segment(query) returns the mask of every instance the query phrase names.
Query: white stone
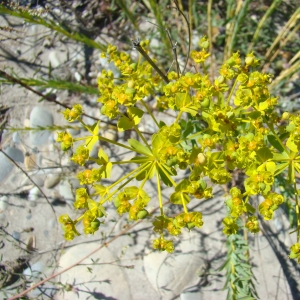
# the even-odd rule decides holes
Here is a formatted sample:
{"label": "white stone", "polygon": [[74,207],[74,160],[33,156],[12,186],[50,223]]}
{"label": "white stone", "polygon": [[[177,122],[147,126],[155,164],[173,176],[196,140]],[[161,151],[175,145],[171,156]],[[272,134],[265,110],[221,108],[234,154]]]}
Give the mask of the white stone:
{"label": "white stone", "polygon": [[8,205],[8,200],[7,196],[2,196],[0,199],[0,212],[3,211],[5,211],[7,209]]}
{"label": "white stone", "polygon": [[44,183],[44,181],[42,177],[40,176],[34,176],[32,179],[35,184],[40,187],[43,187]]}
{"label": "white stone", "polygon": [[40,278],[42,274],[41,274],[44,268],[45,267],[43,263],[39,262],[35,262],[37,263],[32,264],[30,268],[26,268],[23,272],[23,275],[27,277],[25,278],[30,281],[36,281]]}
{"label": "white stone", "polygon": [[191,293],[193,292],[184,292],[180,294],[180,299],[183,300],[199,300],[203,297],[201,297],[201,293],[199,292]]}
{"label": "white stone", "polygon": [[14,132],[12,135],[13,142],[16,144],[19,144],[20,143],[20,139],[19,134],[18,132]]}
{"label": "white stone", "polygon": [[0,213],[0,221],[4,222],[6,219],[5,213],[1,212]]}
{"label": "white stone", "polygon": [[40,195],[40,189],[39,191],[38,187],[34,186],[36,187],[34,187],[29,191],[28,198],[29,201],[36,201]]}
{"label": "white stone", "polygon": [[190,232],[183,231],[180,244],[176,246],[177,252],[171,254],[156,251],[144,256],[144,267],[149,281],[157,292],[161,295],[162,299],[171,299],[179,295],[184,290],[195,285],[200,281],[197,272],[203,264],[203,255],[201,252],[200,240],[197,232]]}
{"label": "white stone", "polygon": [[24,121],[24,127],[25,127],[29,128],[30,126],[30,121],[27,117]]}
{"label": "white stone", "polygon": [[116,130],[111,129],[107,128],[103,128],[101,131],[101,136],[107,139],[114,141],[118,140],[117,139],[118,134]]}
{"label": "white stone", "polygon": [[19,232],[15,231],[13,231],[12,236],[15,240],[19,241],[21,236],[21,234]]}
{"label": "white stone", "polygon": [[59,186],[59,194],[63,197],[65,201],[74,201],[74,197],[72,192],[71,185],[70,186],[69,182],[65,181],[66,182],[62,182]]}
{"label": "white stone", "polygon": [[[63,284],[83,283],[77,291],[67,293],[68,297],[66,299],[66,293],[58,292],[54,298],[58,300],[73,299],[87,299],[87,295],[89,295],[91,299],[120,299],[125,300],[133,299],[134,291],[131,292],[126,275],[123,268],[114,264],[104,264],[117,260],[109,250],[110,249],[105,247],[83,261],[82,264],[91,264],[93,259],[94,261],[98,260],[97,264],[85,266],[86,265],[79,265],[61,274],[57,280]],[[61,257],[59,264],[60,269],[64,269],[77,261],[99,246],[99,242],[93,242],[95,243],[80,244],[67,250]],[[86,268],[91,267],[91,272]]]}
{"label": "white stone", "polygon": [[74,75],[76,81],[79,82],[82,80],[82,77],[80,73],[79,72],[75,72]]}
{"label": "white stone", "polygon": [[61,65],[62,62],[60,58],[59,60],[59,58],[56,51],[51,51],[49,54],[48,59],[49,57],[49,61],[51,64],[52,68],[55,68]]}
{"label": "white stone", "polygon": [[[42,107],[39,106],[35,106],[31,112],[30,117],[30,127],[45,127],[52,126],[53,124],[53,117],[51,113],[49,111]],[[39,130],[35,131],[31,131],[30,134],[30,140],[33,145],[38,146],[44,144],[50,136],[50,132],[47,130]]]}
{"label": "white stone", "polygon": [[60,176],[55,174],[56,175],[51,175],[47,177],[44,184],[46,188],[50,189],[56,186],[60,181]]}
{"label": "white stone", "polygon": [[[71,129],[68,129],[68,132],[73,136],[75,136],[79,134],[80,133],[80,129],[73,128],[69,128]],[[76,126],[76,124],[73,125]]]}

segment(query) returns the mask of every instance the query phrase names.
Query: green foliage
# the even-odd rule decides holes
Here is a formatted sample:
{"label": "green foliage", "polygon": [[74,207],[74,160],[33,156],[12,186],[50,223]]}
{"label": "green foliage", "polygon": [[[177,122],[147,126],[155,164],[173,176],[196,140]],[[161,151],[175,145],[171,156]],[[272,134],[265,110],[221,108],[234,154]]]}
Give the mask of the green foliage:
{"label": "green foliage", "polygon": [[[109,45],[106,53],[101,54],[118,67],[122,75],[119,82],[115,82],[111,71],[103,71],[98,80],[100,95],[98,100],[102,105],[101,112],[112,120],[117,120],[118,131],[135,130],[140,138],[141,142],[133,139],[129,140],[128,145],[106,140],[115,145],[129,149],[133,152],[133,160],[111,162],[101,148],[98,159],[89,158],[89,154],[97,140],[102,138],[98,135],[99,123],[87,127],[81,118],[83,112],[79,103],[71,109],[66,109],[63,114],[67,121],[72,122],[78,119],[93,136],[86,136],[86,141],[78,147],[73,155],[72,160],[82,166],[90,159],[100,165],[100,169],[87,169],[77,175],[81,185],[89,185],[96,191],[89,198],[100,195],[99,200],[92,200],[95,206],[85,205],[74,205],[85,209],[80,217],[72,223],[71,232],[75,232],[73,227],[89,214],[89,222],[95,221],[100,226],[99,219],[105,215],[105,202],[114,200],[117,211],[120,215],[128,212],[130,220],[138,220],[149,215],[146,209],[150,199],[143,190],[144,183],[156,174],[158,190],[158,198],[161,214],[153,223],[154,229],[160,236],[153,244],[155,249],[172,251],[172,240],[165,240],[164,233],[178,236],[184,228],[203,227],[202,212],[189,212],[187,205],[191,202],[213,197],[212,189],[213,185],[224,185],[232,180],[231,171],[238,170],[246,175],[241,189],[235,187],[230,190],[230,197],[226,202],[228,214],[223,221],[225,235],[236,234],[243,226],[238,225],[242,215],[247,217],[244,229],[254,233],[260,232],[256,210],[260,213],[265,220],[272,220],[274,213],[285,200],[283,196],[273,191],[274,181],[279,174],[288,171],[287,180],[296,187],[295,174],[300,172],[300,145],[299,134],[300,118],[299,114],[284,113],[282,117],[276,112],[277,98],[270,94],[268,86],[272,81],[272,76],[258,71],[259,62],[252,52],[248,54],[243,62],[238,52],[234,54],[220,66],[220,76],[211,83],[204,64],[209,56],[205,49],[209,43],[205,37],[200,40],[201,51],[193,51],[192,58],[203,67],[202,72],[179,74],[170,71],[167,82],[164,76],[160,77],[153,73],[153,61],[149,61],[145,42],[134,44],[142,54],[137,64],[126,53],[118,52],[115,46]],[[159,95],[156,102],[161,112],[169,109],[177,113],[176,119],[169,127],[152,115],[151,108],[142,100],[151,94]],[[135,163],[137,168],[114,183],[106,187],[101,186],[103,191],[97,192],[102,178],[109,178],[114,164],[125,164]],[[167,216],[162,209],[160,182],[175,189],[170,195],[170,203],[182,206],[183,212],[174,217]],[[150,141],[139,131],[138,126],[145,113],[149,113],[158,126]],[[63,150],[67,150],[82,138],[76,139],[65,133],[60,133],[58,140],[64,143]],[[187,131],[184,125],[185,113],[189,120],[193,118],[207,125],[200,131],[191,122],[191,128]],[[178,170],[190,170],[190,176],[177,184],[175,177]],[[262,195],[265,200],[256,208],[251,204],[253,195]],[[135,178],[141,182],[140,186],[126,187]],[[103,211],[102,215],[93,213],[98,204]],[[296,195],[296,212],[299,221],[298,195]],[[208,177],[212,185],[208,186],[203,177]],[[300,231],[299,226],[296,230],[299,237]],[[84,232],[94,233],[93,229]]]}
{"label": "green foliage", "polygon": [[[139,31],[137,11],[142,7],[156,22],[155,31],[159,32],[162,42],[157,49],[149,48],[149,40],[135,41],[134,46],[140,55],[137,61],[133,61],[128,53],[118,51],[116,46],[99,44],[83,35],[72,31],[68,26],[43,17],[46,11],[38,12],[13,5],[7,6],[0,4],[0,13],[20,18],[27,22],[42,25],[69,38],[104,52],[100,55],[113,62],[122,74],[117,82],[111,70],[103,70],[98,79],[98,89],[60,80],[20,79],[18,83],[24,86],[47,87],[91,94],[100,93],[98,100],[101,114],[116,123],[118,132],[135,130],[140,140],[129,139],[127,144],[110,140],[99,135],[100,120],[90,127],[82,119],[83,110],[80,104],[64,111],[63,115],[68,122],[79,121],[89,134],[84,138],[75,138],[65,131],[58,133],[58,141],[65,152],[74,150],[71,160],[84,168],[77,175],[81,187],[76,190],[74,208],[82,214],[73,221],[66,213],[60,217],[65,239],[71,240],[80,235],[76,227],[81,221],[84,234],[95,234],[106,218],[105,208],[113,203],[119,215],[128,214],[129,220],[136,221],[150,217],[147,207],[152,198],[143,190],[145,183],[153,178],[157,184],[157,196],[152,199],[158,202],[161,214],[153,219],[153,230],[158,236],[153,242],[153,248],[170,253],[174,251],[173,238],[165,239],[165,235],[180,236],[183,230],[205,227],[201,212],[188,210],[189,202],[203,201],[213,197],[213,187],[231,182],[233,172],[237,171],[245,175],[242,186],[232,188],[225,203],[229,211],[223,220],[223,233],[227,236],[228,258],[223,267],[227,273],[228,299],[257,299],[248,253],[247,243],[238,233],[243,229],[255,234],[260,230],[258,213],[266,220],[271,220],[276,210],[285,205],[293,228],[297,235],[289,257],[300,262],[300,228],[299,193],[296,186],[296,179],[300,171],[300,113],[281,112],[278,108],[278,98],[271,95],[270,91],[285,84],[290,77],[300,69],[297,38],[293,40],[298,28],[299,8],[290,16],[278,34],[269,28],[284,1],[274,1],[268,10],[252,1],[241,2],[236,6],[236,1],[226,1],[218,6],[211,1],[204,5],[201,1],[188,1],[188,19],[181,1],[174,1],[176,12],[161,8],[152,0],[134,1],[131,10],[128,6],[129,1],[119,0],[115,3],[121,8],[122,14],[132,23],[135,31]],[[89,156],[98,139],[132,151],[132,159],[127,161],[114,161],[100,148],[97,159]],[[161,189],[163,185],[173,188],[168,197],[172,205],[182,206],[182,211],[175,216],[169,216],[164,212]],[[157,108],[162,112],[172,111],[177,117],[170,126],[155,117],[154,109],[144,100],[151,96],[156,99]],[[136,168],[110,185],[101,180],[110,178],[115,165],[119,164],[135,164]],[[283,63],[277,54],[288,50],[293,54],[286,69],[272,68],[277,77],[264,73],[272,63]],[[139,123],[148,113],[158,127],[150,139],[139,130]],[[206,30],[202,28],[208,28],[207,36],[200,38],[197,49],[190,51],[192,34],[202,35]],[[188,177],[177,183],[176,174],[180,170],[187,170]],[[186,58],[184,69],[180,67],[177,55],[178,49]],[[252,198],[258,194],[265,199],[255,208]],[[249,17],[254,8],[258,16],[259,22]],[[163,71],[170,68],[170,60],[174,60],[175,70]],[[90,169],[87,162],[95,162],[98,167]],[[131,185],[134,178],[140,183],[135,186]],[[170,36],[180,43],[174,46]],[[153,56],[162,58],[160,65]],[[193,68],[189,61],[189,55],[193,62]],[[278,184],[283,190],[275,190]],[[242,217],[245,221],[243,226],[240,221]],[[183,20],[188,21],[179,28]],[[219,32],[222,26],[225,33]],[[219,64],[219,70],[213,69]],[[220,20],[219,15],[226,16]]]}
{"label": "green foliage", "polygon": [[226,269],[226,280],[225,284],[224,289],[228,287],[227,299],[231,299],[235,300],[239,299],[250,300],[254,300],[259,298],[257,294],[254,282],[255,278],[253,274],[247,253],[248,253],[249,249],[247,243],[241,235],[233,234],[228,237],[226,245],[228,250],[227,255],[227,259],[225,263],[220,270]]}

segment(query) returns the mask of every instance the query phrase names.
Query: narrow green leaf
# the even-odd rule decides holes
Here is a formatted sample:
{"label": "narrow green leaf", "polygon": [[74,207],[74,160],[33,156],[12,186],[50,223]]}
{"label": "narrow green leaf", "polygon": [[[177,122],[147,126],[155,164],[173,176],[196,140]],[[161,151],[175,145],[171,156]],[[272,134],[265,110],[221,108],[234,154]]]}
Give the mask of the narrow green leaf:
{"label": "narrow green leaf", "polygon": [[198,108],[195,106],[190,106],[188,107],[182,107],[180,110],[184,112],[186,112],[192,115],[193,117],[197,115],[198,113]]}
{"label": "narrow green leaf", "polygon": [[130,139],[129,138],[128,143],[131,147],[144,154],[147,156],[153,156],[152,152],[145,146],[138,141],[134,139]]}
{"label": "narrow green leaf", "polygon": [[268,135],[267,137],[270,144],[276,149],[280,152],[282,153],[284,152],[284,148],[282,146],[279,142],[274,135]]}
{"label": "narrow green leaf", "polygon": [[133,128],[134,124],[134,121],[130,120],[128,117],[124,116],[122,116],[119,120],[117,125],[118,129],[118,131],[122,132],[123,131]]}
{"label": "narrow green leaf", "polygon": [[256,153],[258,157],[259,161],[263,162],[262,163],[268,160],[269,158],[270,160],[273,156],[272,152],[266,147],[263,147],[256,151]]}
{"label": "narrow green leaf", "polygon": [[133,121],[135,125],[138,125],[139,124],[144,113],[143,111],[138,108],[134,107],[129,107],[127,110],[129,118]]}
{"label": "narrow green leaf", "polygon": [[170,187],[174,186],[173,185],[172,183],[161,168],[157,166],[157,169],[159,173],[160,177],[164,184]]}
{"label": "narrow green leaf", "polygon": [[99,122],[96,122],[96,123],[89,127],[93,134],[94,135],[90,138],[87,138],[86,141],[86,145],[90,152],[91,152],[94,146],[97,142],[98,141],[99,127]]}

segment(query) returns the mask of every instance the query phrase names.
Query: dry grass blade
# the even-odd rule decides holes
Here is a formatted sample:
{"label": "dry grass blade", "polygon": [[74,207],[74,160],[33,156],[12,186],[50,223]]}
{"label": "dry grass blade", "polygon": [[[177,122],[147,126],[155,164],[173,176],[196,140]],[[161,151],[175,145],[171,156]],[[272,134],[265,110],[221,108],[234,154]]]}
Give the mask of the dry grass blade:
{"label": "dry grass blade", "polygon": [[40,16],[36,14],[33,15],[30,10],[17,6],[13,5],[9,8],[0,3],[0,14],[7,14],[21,19],[29,23],[41,25],[66,36],[69,38],[79,42],[81,42],[92,48],[98,49],[102,51],[106,51],[106,46],[102,44],[98,43],[93,40],[88,38],[88,37],[77,32],[71,32],[69,28],[67,28],[61,24],[55,22],[51,20],[46,20],[45,16]]}
{"label": "dry grass blade", "polygon": [[131,23],[134,27],[136,31],[138,31],[139,34],[141,34],[140,30],[138,24],[137,26],[136,18],[132,12],[130,8],[129,10],[127,4],[125,0],[118,0],[116,1],[119,6],[126,16]]}
{"label": "dry grass blade", "polygon": [[298,8],[290,18],[283,28],[281,30],[276,38],[268,50],[265,56],[266,60],[269,60],[270,57],[272,52],[277,44],[285,38],[296,24],[297,21],[300,17],[300,8]]}
{"label": "dry grass blade", "polygon": [[226,26],[226,42],[224,50],[224,56],[223,61],[226,61],[230,56],[231,55],[230,50],[230,46],[232,39],[235,24],[234,20],[235,16],[237,16],[240,10],[241,6],[241,1],[239,0],[237,4],[236,2],[232,0],[227,4],[226,20],[228,20],[228,22]]}
{"label": "dry grass blade", "polygon": [[292,66],[287,69],[283,70],[270,85],[270,89],[275,87],[275,86],[279,85],[281,81],[287,78],[292,76],[294,74],[298,72],[299,72],[300,68],[300,60],[297,60]]}
{"label": "dry grass blade", "polygon": [[209,0],[207,6],[207,13],[208,31],[209,49],[210,53],[211,65],[211,78],[214,78],[214,69],[213,64],[214,66],[213,60],[213,56],[212,35],[212,0]]}
{"label": "dry grass blade", "polygon": [[232,34],[230,38],[230,41],[227,54],[229,56],[231,56],[234,50],[234,47],[236,43],[237,39],[238,32],[240,31],[242,23],[245,19],[246,15],[248,11],[249,3],[250,5],[251,0],[245,0],[240,6],[239,4],[240,8],[236,13],[236,18],[234,23],[233,24],[233,29]]}
{"label": "dry grass blade", "polygon": [[269,16],[275,11],[278,6],[282,1],[283,0],[274,0],[271,5],[268,9],[264,15],[261,19],[257,26],[255,33],[254,33],[252,41],[248,48],[248,51],[246,52],[250,53],[259,35],[260,31],[264,26]]}

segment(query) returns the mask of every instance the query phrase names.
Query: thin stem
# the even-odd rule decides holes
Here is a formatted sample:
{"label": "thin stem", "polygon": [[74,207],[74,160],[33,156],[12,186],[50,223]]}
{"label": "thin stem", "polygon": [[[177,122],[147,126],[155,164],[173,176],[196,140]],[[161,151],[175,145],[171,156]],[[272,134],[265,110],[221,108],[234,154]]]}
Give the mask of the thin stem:
{"label": "thin stem", "polygon": [[[82,124],[84,128],[92,134],[93,134],[93,132],[87,124],[80,118],[77,120]],[[99,124],[95,125],[98,126],[98,125]]]}
{"label": "thin stem", "polygon": [[139,171],[145,167],[145,165],[147,165],[149,164],[145,163],[141,165],[137,168],[127,174],[120,179],[115,182],[108,187],[110,189],[111,189],[115,186],[117,185],[124,180],[129,177],[133,174]]}
{"label": "thin stem", "polygon": [[180,8],[177,0],[173,0],[175,4],[177,9],[179,12],[183,17],[187,25],[188,29],[188,50],[186,62],[184,68],[182,72],[183,75],[185,71],[189,60],[190,55],[191,43],[191,29],[189,20],[187,18],[184,13]]}
{"label": "thin stem", "polygon": [[98,137],[99,139],[100,140],[116,145],[124,148],[135,152],[143,155],[144,157],[145,155],[150,157],[150,155],[148,155],[138,150],[131,147],[117,142],[103,137],[99,135]]}
{"label": "thin stem", "polygon": [[276,139],[280,144],[287,154],[289,154],[290,153],[286,146],[283,144],[281,140],[276,133],[273,126],[268,122],[267,121],[265,117],[263,117],[264,122],[266,123],[272,133],[275,137]]}
{"label": "thin stem", "polygon": [[175,188],[177,185],[174,181],[170,176],[166,170],[165,169],[163,165],[157,162],[157,163],[163,172],[170,181]]}
{"label": "thin stem", "polygon": [[238,79],[236,79],[232,88],[226,102],[226,105],[229,105],[230,100],[233,94],[236,87],[238,81],[236,80]]}
{"label": "thin stem", "polygon": [[150,167],[148,172],[139,188],[141,190],[145,184],[147,180],[149,180],[150,175],[155,165],[154,161],[153,163],[152,161],[151,167]]}
{"label": "thin stem", "polygon": [[197,136],[202,134],[208,130],[210,129],[208,128],[207,128],[202,131],[195,133],[191,135],[190,135],[184,139],[179,141],[178,144],[180,144],[188,140],[195,138]]}
{"label": "thin stem", "polygon": [[185,213],[188,213],[188,211],[183,195],[183,193],[181,193],[181,199],[184,210]]}
{"label": "thin stem", "polygon": [[182,117],[183,111],[180,111],[176,118],[175,122],[173,123],[176,124],[179,122],[181,115]]}
{"label": "thin stem", "polygon": [[297,242],[299,242],[300,240],[300,217],[299,204],[298,193],[296,184],[296,180],[294,178],[294,191],[296,203],[296,208],[297,224]]}
{"label": "thin stem", "polygon": [[134,128],[137,133],[139,136],[143,141],[149,150],[152,152],[152,151],[147,141],[144,137],[142,133],[141,133],[136,125],[134,125]]}
{"label": "thin stem", "polygon": [[146,59],[149,63],[157,72],[162,78],[166,83],[169,83],[169,81],[166,75],[165,75],[148,55],[141,46],[139,41],[133,41],[134,48]]}
{"label": "thin stem", "polygon": [[14,160],[1,149],[0,148],[0,152],[13,164],[27,177],[34,186],[38,189],[41,194],[46,200],[49,205],[50,205],[51,209],[53,211],[55,218],[56,224],[57,226],[57,219],[55,210],[51,204],[48,198],[42,190],[32,179],[24,169]]}
{"label": "thin stem", "polygon": [[209,49],[211,61],[211,78],[214,78],[214,70],[213,63],[212,46],[212,20],[211,16],[212,12],[212,0],[209,0],[208,3],[207,9],[207,13],[208,31]]}
{"label": "thin stem", "polygon": [[157,189],[159,202],[159,206],[161,214],[162,216],[163,214],[163,206],[162,197],[161,190],[160,181],[158,169],[156,164],[156,171],[157,185]]}
{"label": "thin stem", "polygon": [[[148,164],[143,168],[134,176],[130,178],[125,182],[121,185],[106,198],[101,201],[100,203],[101,205],[105,203],[106,201],[110,199],[119,191],[130,182],[140,174],[146,170],[149,166],[149,164]],[[136,171],[139,169],[134,170]],[[127,175],[126,177],[128,177]]]}
{"label": "thin stem", "polygon": [[157,120],[153,114],[152,113],[150,109],[146,103],[142,100],[139,101],[142,103],[142,104],[146,109],[149,114],[159,129],[159,124]]}
{"label": "thin stem", "polygon": [[[145,157],[145,159],[133,160],[135,159],[123,161],[119,161],[111,162],[113,166],[114,165],[119,165],[133,163],[140,164],[144,162],[148,162],[149,160],[149,158]],[[93,161],[97,163],[98,163],[99,159],[91,157],[89,157],[89,160]]]}

